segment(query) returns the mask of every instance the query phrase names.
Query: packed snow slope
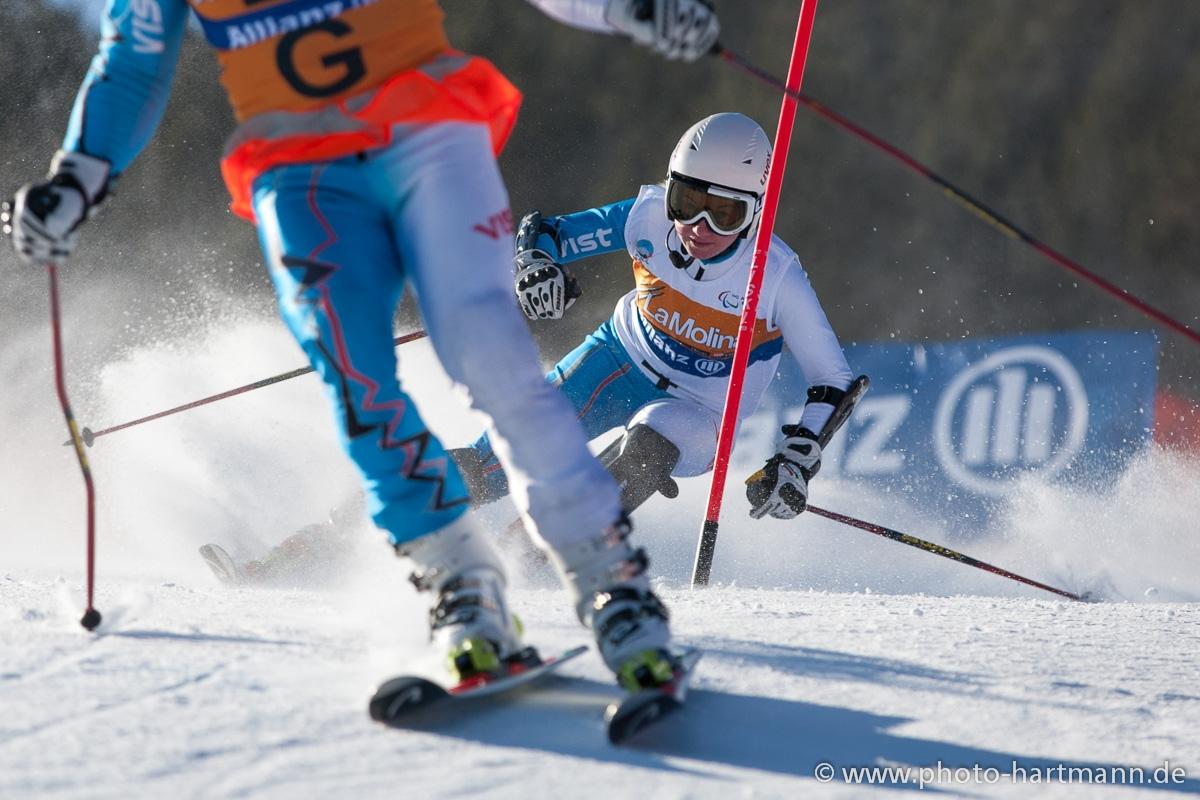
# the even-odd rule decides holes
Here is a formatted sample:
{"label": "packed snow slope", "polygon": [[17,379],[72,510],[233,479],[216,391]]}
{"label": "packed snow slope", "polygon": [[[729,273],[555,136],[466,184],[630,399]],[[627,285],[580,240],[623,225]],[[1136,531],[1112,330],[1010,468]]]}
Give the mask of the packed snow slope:
{"label": "packed snow slope", "polygon": [[[354,477],[338,452],[317,382],[303,378],[98,439],[91,453],[100,509],[97,606],[106,618],[97,635],[79,628],[83,587],[83,492],[53,399],[52,378],[31,341],[0,352],[4,374],[19,376],[0,402],[7,440],[0,468],[0,797],[530,797],[854,797],[911,793],[925,783],[949,795],[1106,797],[1200,793],[1200,609],[1199,464],[1178,455],[1149,451],[1099,492],[1084,494],[1046,485],[1025,485],[991,532],[941,530],[900,499],[817,478],[814,503],[949,545],[1022,574],[1074,591],[1100,591],[1107,602],[1076,604],[808,514],[793,523],[749,521],[737,479],[766,453],[737,454],[710,588],[695,592],[686,586],[708,481],[687,481],[680,499],[649,503],[634,519],[681,642],[705,649],[687,709],[623,749],[605,744],[602,708],[619,694],[594,653],[574,661],[544,687],[428,730],[399,731],[369,722],[364,701],[376,682],[396,672],[437,673],[438,663],[424,645],[424,605],[387,547],[363,525],[361,544],[315,583],[292,587],[230,589],[216,584],[195,552],[207,540],[255,556],[353,493]],[[173,345],[136,350],[74,390],[81,423],[100,428],[283,371],[301,362],[277,323],[240,321]],[[514,559],[514,601],[532,641],[549,653],[587,640],[549,576]],[[453,445],[469,441],[479,426],[448,388],[426,345],[405,347],[402,371],[435,428]],[[902,771],[856,777],[847,770],[874,765]],[[498,526],[511,512],[499,507],[482,516]]]}

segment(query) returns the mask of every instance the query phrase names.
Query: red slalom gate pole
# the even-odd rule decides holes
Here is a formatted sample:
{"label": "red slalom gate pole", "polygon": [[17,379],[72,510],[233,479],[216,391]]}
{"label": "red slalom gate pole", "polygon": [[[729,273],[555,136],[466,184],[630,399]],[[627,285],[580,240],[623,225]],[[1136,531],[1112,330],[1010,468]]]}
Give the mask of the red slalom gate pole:
{"label": "red slalom gate pole", "polygon": [[1060,267],[1089,282],[1118,300],[1196,343],[1200,345],[1200,332],[1086,268],[1043,242],[895,146],[810,97],[796,90],[735,52],[731,51],[718,43],[712,50],[713,54],[798,101],[812,111],[838,127],[866,142],[941,188],[947,196],[1007,236],[1020,240]]}
{"label": "red slalom gate pole", "polygon": [[51,312],[51,321],[56,389],[62,411],[68,427],[86,487],[87,545],[86,550],[87,603],[80,625],[90,631],[94,630],[101,622],[101,616],[94,606],[95,520],[95,498],[94,485],[82,438],[71,410],[66,388],[61,329],[61,318],[56,265],[51,263],[47,265]]}
{"label": "red slalom gate pole", "polygon": [[748,281],[735,349],[714,465],[705,520],[697,548],[692,578],[693,587],[708,585],[715,549],[722,496],[728,468],[729,457],[736,428],[745,372],[751,347],[758,300],[777,210],[797,106],[796,94],[800,89],[815,17],[817,0],[802,0],[797,30],[786,82],[787,92],[782,103],[759,228],[756,235],[752,265]]}

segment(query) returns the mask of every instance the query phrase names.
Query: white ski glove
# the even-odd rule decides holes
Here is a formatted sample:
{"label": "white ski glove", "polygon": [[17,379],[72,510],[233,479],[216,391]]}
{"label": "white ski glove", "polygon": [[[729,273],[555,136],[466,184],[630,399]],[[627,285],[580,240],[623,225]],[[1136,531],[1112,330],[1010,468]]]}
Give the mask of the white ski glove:
{"label": "white ski glove", "polygon": [[616,30],[629,36],[637,43],[651,48],[667,58],[693,61],[710,52],[719,35],[719,24],[710,0],[609,0],[604,19]]}
{"label": "white ski glove", "polygon": [[776,454],[769,459],[763,468],[747,479],[747,496],[751,505],[750,516],[756,519],[769,515],[779,519],[791,519],[805,510],[807,504],[808,482],[820,470],[821,448],[816,435],[809,430],[798,425],[787,425],[782,428],[784,439],[780,442]]}
{"label": "white ski glove", "polygon": [[515,288],[519,304],[526,317],[532,320],[541,319],[561,319],[567,309],[571,307],[582,292],[574,276],[566,267],[555,262],[549,254],[540,249],[530,249],[518,252],[514,260],[516,269]]}
{"label": "white ski glove", "polygon": [[46,180],[25,185],[17,192],[10,209],[6,208],[2,218],[4,233],[12,235],[16,251],[26,263],[42,265],[68,257],[76,246],[79,228],[95,211],[107,196],[111,169],[107,161],[79,153],[59,151],[52,160],[50,172]]}

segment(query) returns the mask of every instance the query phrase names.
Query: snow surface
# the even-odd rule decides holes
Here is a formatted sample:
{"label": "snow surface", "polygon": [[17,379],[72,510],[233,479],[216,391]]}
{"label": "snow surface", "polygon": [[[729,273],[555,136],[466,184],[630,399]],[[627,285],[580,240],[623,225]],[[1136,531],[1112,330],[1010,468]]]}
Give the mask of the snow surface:
{"label": "snow surface", "polygon": [[[6,439],[0,483],[0,796],[105,798],[570,796],[575,797],[851,797],[908,793],[918,786],[895,778],[884,788],[815,780],[816,764],[1012,770],[1013,761],[1036,784],[961,782],[944,773],[936,789],[950,795],[1087,797],[1200,792],[1200,537],[1199,464],[1161,451],[1147,452],[1100,493],[1079,493],[1037,483],[1023,486],[991,532],[941,530],[923,510],[849,484],[815,481],[814,503],[933,540],[1070,591],[1101,590],[1111,602],[1076,604],[811,515],[792,523],[748,521],[737,480],[761,454],[746,443],[736,457],[710,589],[686,588],[708,481],[686,481],[680,500],[649,503],[635,519],[681,642],[705,648],[688,708],[626,749],[605,744],[600,714],[618,692],[595,654],[576,660],[543,690],[430,731],[393,731],[369,722],[364,701],[375,682],[400,671],[437,672],[436,658],[424,648],[424,601],[405,582],[403,568],[364,524],[359,548],[319,586],[232,590],[216,584],[194,551],[210,540],[254,556],[348,496],[355,479],[337,449],[318,384],[305,377],[99,439],[90,453],[99,497],[98,607],[106,617],[98,635],[79,628],[83,588],[83,493],[41,357],[44,347],[33,330],[0,354],[4,374],[18,376],[0,401]],[[295,367],[303,361],[276,321],[223,322],[206,335],[132,351],[73,392],[80,422],[99,428]],[[549,652],[586,641],[561,590],[517,564],[513,600],[532,641]],[[421,343],[404,347],[402,374],[448,444],[464,444],[479,428]],[[1188,773],[1176,782],[1137,788],[1044,782],[1058,767],[1110,781],[1141,767],[1148,782],[1165,762]],[[510,513],[501,507],[484,516],[497,524]]]}

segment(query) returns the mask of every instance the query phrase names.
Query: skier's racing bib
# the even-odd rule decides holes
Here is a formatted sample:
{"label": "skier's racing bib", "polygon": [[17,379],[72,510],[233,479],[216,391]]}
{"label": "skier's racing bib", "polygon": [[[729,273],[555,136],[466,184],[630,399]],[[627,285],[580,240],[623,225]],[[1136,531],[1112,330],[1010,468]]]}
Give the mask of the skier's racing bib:
{"label": "skier's racing bib", "polygon": [[[661,361],[679,371],[699,377],[728,375],[734,352],[740,316],[711,307],[689,297],[665,282],[651,271],[643,261],[634,260],[633,270],[637,287],[634,301],[640,312],[638,318],[644,338]],[[764,319],[756,319],[752,343],[751,363],[772,358],[781,352],[782,338],[778,330],[769,330]],[[717,292],[730,308],[740,308],[740,289]]]}
{"label": "skier's racing bib", "polygon": [[280,165],[335,160],[388,145],[407,130],[449,122],[486,126],[494,153],[499,153],[514,126],[522,95],[489,61],[450,49],[438,0],[107,0],[101,47],[79,93],[63,148],[106,158],[120,174],[150,138],[164,109],[172,73],[190,16],[194,13],[221,66],[221,79],[240,124],[227,142],[221,168],[237,214],[253,220],[251,196],[254,181],[266,171]]}
{"label": "skier's racing bib", "polygon": [[239,122],[264,112],[305,110],[336,101],[377,85],[396,74],[421,64],[450,48],[442,24],[444,15],[436,0],[188,0],[209,43],[216,49],[222,72],[221,79]]}
{"label": "skier's racing bib", "polygon": [[514,124],[522,96],[489,61],[450,50],[442,23],[444,15],[437,0],[187,0],[222,65],[222,81],[241,126],[230,139],[221,167],[237,214],[253,220],[251,194],[253,181],[265,171],[282,164],[334,159],[389,144],[396,123],[420,125],[451,121],[485,124],[490,130],[494,152],[499,153]]}

